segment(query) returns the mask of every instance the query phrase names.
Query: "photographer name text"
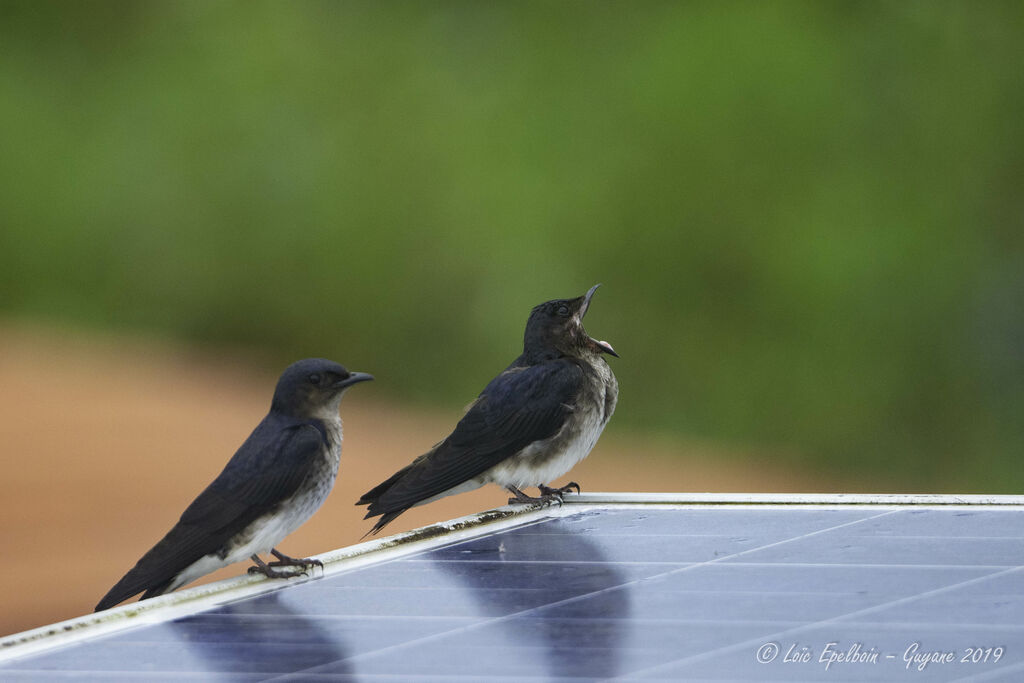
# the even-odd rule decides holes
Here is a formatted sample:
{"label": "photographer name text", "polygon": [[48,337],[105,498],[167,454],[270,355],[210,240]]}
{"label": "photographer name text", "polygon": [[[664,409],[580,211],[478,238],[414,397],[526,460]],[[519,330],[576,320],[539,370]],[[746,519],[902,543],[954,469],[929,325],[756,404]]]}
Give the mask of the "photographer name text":
{"label": "photographer name text", "polygon": [[819,648],[794,642],[785,644],[769,641],[760,646],[756,653],[756,660],[763,664],[778,662],[782,664],[821,664],[827,670],[836,665],[875,665],[888,662],[898,662],[907,670],[923,671],[928,668],[953,664],[978,664],[999,662],[1005,653],[1005,648],[1001,646],[971,646],[961,649],[930,649],[915,641],[900,652],[884,652],[859,642],[846,646],[836,641],[831,641]]}

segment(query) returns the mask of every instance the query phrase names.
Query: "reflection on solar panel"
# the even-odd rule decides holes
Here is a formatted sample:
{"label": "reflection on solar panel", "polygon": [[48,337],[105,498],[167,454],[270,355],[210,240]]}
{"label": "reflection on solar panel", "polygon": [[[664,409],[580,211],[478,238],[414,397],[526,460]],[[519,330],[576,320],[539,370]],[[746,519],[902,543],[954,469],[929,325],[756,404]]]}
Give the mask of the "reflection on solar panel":
{"label": "reflection on solar panel", "polygon": [[677,495],[594,494],[575,497],[561,508],[527,509],[510,516],[488,513],[450,533],[409,533],[402,544],[386,539],[363,545],[364,553],[327,554],[325,577],[301,582],[274,582],[248,577],[190,590],[109,612],[107,620],[90,617],[66,625],[86,625],[71,635],[48,636],[42,631],[9,639],[0,653],[0,680],[83,680],[379,680],[440,681],[508,678],[516,680],[916,680],[1024,680],[1024,498],[990,497],[745,496],[731,499]]}

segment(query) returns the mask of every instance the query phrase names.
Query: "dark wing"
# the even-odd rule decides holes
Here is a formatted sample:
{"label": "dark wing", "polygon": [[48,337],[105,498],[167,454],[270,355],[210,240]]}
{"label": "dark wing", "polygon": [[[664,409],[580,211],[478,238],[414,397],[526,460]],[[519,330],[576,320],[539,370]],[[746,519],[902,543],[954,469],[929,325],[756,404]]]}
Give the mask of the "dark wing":
{"label": "dark wing", "polygon": [[253,433],[218,476],[187,508],[176,525],[108,592],[96,607],[96,611],[108,608],[144,590],[146,598],[163,593],[181,571],[206,555],[220,552],[233,536],[295,492],[309,474],[325,441],[321,431],[311,424],[274,425],[269,417]]}
{"label": "dark wing", "polygon": [[371,532],[377,531],[404,511],[421,501],[431,498],[475,477],[534,442],[552,437],[563,425],[582,386],[583,370],[567,358],[538,365],[525,367],[511,366],[488,385],[448,437],[429,452],[362,497],[358,504],[370,504],[366,518],[383,515]]}

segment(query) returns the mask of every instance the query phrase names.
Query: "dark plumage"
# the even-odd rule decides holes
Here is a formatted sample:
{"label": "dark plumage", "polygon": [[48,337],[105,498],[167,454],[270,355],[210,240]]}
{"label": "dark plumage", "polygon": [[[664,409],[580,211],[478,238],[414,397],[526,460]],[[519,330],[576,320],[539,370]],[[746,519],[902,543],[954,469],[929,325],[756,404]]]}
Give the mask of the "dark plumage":
{"label": "dark plumage", "polygon": [[544,485],[567,472],[592,449],[616,406],[618,387],[614,376],[602,354],[616,355],[610,344],[589,337],[581,324],[597,284],[584,295],[573,299],[548,301],[534,308],[526,325],[523,353],[485,387],[449,436],[428,452],[362,496],[356,505],[369,505],[366,518],[381,516],[369,533],[375,533],[407,509],[445,496],[470,490],[493,482],[511,491],[517,501],[536,500],[522,494],[522,487],[539,486],[544,499],[558,497],[576,484],[553,490]]}
{"label": "dark plumage", "polygon": [[[278,380],[270,411],[238,450],[218,476],[187,508],[176,525],[102,598],[95,610],[106,609],[142,591],[142,600],[169,592],[221,567],[250,557],[258,564],[254,569],[269,576],[281,575],[273,567],[316,564],[310,560],[288,558],[273,547],[308,519],[320,506],[335,483],[342,441],[342,428],[338,408],[343,394],[351,385],[374,378],[366,373],[350,372],[337,363],[323,359],[306,359],[290,365]],[[270,552],[279,560],[266,565],[257,554]]]}

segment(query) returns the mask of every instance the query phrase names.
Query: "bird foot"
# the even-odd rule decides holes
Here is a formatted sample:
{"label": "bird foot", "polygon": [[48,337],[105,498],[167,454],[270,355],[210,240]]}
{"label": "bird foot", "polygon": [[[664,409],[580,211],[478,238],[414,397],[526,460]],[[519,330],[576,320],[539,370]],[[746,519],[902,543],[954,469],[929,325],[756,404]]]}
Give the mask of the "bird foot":
{"label": "bird foot", "polygon": [[572,481],[562,487],[558,488],[553,488],[542,485],[538,487],[542,496],[547,495],[552,495],[557,493],[560,498],[562,494],[573,492],[580,493],[581,491],[580,485]]}
{"label": "bird foot", "polygon": [[571,482],[567,485],[560,488],[553,488],[542,485],[538,487],[540,495],[536,497],[529,496],[517,488],[511,486],[506,488],[512,493],[514,497],[508,499],[508,504],[537,504],[550,505],[556,503],[560,505],[563,503],[563,495],[574,490],[579,493],[580,487],[575,482]]}
{"label": "bird foot", "polygon": [[247,572],[252,575],[260,574],[270,578],[287,578],[305,574],[306,572],[285,571],[272,567],[265,563],[249,567]]}
{"label": "bird foot", "polygon": [[506,489],[512,493],[514,497],[508,499],[508,504],[531,504],[544,502],[543,497],[533,497],[526,494],[514,486],[510,486]]}
{"label": "bird foot", "polygon": [[293,558],[271,548],[271,554],[278,560],[273,562],[268,563],[268,566],[274,567],[279,566],[300,566],[305,568],[312,567],[316,567],[323,568],[323,564],[321,560],[310,558]]}
{"label": "bird foot", "polygon": [[[248,574],[261,574],[269,578],[287,578],[302,575],[309,575],[309,569],[316,567],[323,568],[323,562],[310,558],[293,558],[274,550],[270,551],[278,560],[268,563],[264,562],[257,554],[250,557],[257,565],[248,568]],[[292,571],[281,571],[281,567],[301,567],[302,571],[298,572]]]}

